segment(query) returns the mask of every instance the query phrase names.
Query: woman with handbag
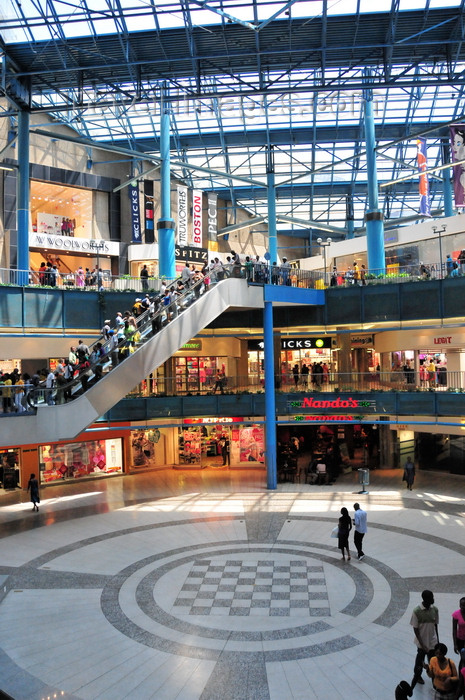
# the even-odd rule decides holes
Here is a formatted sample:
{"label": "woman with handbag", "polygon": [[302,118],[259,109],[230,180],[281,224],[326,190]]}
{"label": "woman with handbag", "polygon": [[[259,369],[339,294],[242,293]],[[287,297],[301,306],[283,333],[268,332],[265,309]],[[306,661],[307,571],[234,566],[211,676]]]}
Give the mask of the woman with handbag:
{"label": "woman with handbag", "polygon": [[435,692],[434,696],[434,700],[455,700],[457,691],[457,687],[459,678],[455,664],[452,660],[446,657],[447,651],[447,646],[442,643],[437,643],[434,648],[434,655],[430,660],[429,664],[423,664],[428,675],[432,680]]}
{"label": "woman with handbag", "polygon": [[347,551],[347,557],[350,562],[351,558],[349,548],[349,534],[352,527],[352,522],[346,507],[341,507],[341,515],[338,522],[338,547],[341,551],[342,555],[342,560],[346,561],[345,560],[345,551]]}

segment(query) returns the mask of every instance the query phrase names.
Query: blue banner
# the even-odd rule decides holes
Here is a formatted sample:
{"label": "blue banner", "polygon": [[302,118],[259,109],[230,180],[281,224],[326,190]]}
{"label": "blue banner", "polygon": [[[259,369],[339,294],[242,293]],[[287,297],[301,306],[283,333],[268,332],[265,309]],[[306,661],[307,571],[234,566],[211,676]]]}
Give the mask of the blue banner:
{"label": "blue banner", "polygon": [[427,147],[425,138],[417,138],[417,159],[418,169],[420,174],[419,179],[420,211],[420,215],[427,217],[431,216],[431,212],[429,192],[429,182],[427,174],[425,172],[427,169]]}
{"label": "blue banner", "polygon": [[139,200],[139,187],[137,183],[134,187],[131,183],[128,187],[129,198],[130,198],[132,238],[131,239],[133,243],[142,243],[141,234],[140,207]]}

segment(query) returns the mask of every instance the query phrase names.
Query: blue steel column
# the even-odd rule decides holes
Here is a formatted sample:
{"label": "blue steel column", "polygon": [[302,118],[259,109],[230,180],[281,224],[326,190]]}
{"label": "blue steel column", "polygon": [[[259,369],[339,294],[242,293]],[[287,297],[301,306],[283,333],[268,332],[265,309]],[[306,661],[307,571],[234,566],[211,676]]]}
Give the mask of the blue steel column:
{"label": "blue steel column", "polygon": [[367,160],[368,206],[366,217],[367,243],[367,255],[368,269],[373,271],[384,272],[385,266],[384,233],[383,212],[379,209],[378,196],[378,183],[376,165],[376,151],[375,128],[373,110],[373,90],[364,90],[364,99],[365,133]]}
{"label": "blue steel column", "polygon": [[22,272],[18,272],[18,284],[23,285],[28,284],[29,258],[29,126],[30,120],[28,111],[20,110],[18,114],[18,187],[17,194],[18,198],[17,215],[17,269]]}
{"label": "blue steel column", "polygon": [[265,380],[265,428],[266,450],[267,484],[267,488],[273,490],[277,488],[277,459],[276,418],[275,383],[274,366],[273,320],[273,313],[272,302],[265,301],[264,308],[264,358]]}
{"label": "blue steel column", "polygon": [[161,181],[160,185],[161,191],[161,215],[157,223],[159,252],[159,275],[167,278],[174,279],[175,275],[175,223],[171,216],[171,189],[170,166],[170,117],[169,113],[170,107],[169,103],[165,98],[164,94],[161,103],[160,128],[160,153],[162,161],[160,170],[161,176]]}
{"label": "blue steel column", "polygon": [[[454,201],[451,177],[451,168],[447,168],[442,171],[443,181],[444,211],[444,216],[449,217],[454,215]],[[450,163],[450,150],[448,144],[443,144],[442,153],[442,158],[443,164]]]}
{"label": "blue steel column", "polygon": [[353,197],[352,193],[346,197],[346,219],[347,233],[346,238],[350,239],[354,238],[354,216]]}
{"label": "blue steel column", "polygon": [[268,227],[270,263],[278,262],[277,255],[277,236],[276,213],[276,197],[273,147],[269,145],[267,155],[267,193],[268,215]]}

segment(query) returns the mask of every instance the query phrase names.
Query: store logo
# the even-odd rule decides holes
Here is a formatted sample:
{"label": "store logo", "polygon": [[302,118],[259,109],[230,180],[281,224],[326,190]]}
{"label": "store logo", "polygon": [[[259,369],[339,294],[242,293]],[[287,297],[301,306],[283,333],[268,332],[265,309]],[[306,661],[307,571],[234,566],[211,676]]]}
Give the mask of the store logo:
{"label": "store logo", "polygon": [[327,338],[298,338],[286,340],[282,340],[281,344],[281,348],[291,350],[299,349],[324,348],[331,348],[331,338],[329,337]]}
{"label": "store logo", "polygon": [[373,345],[374,339],[373,335],[368,335],[366,336],[352,336],[351,339],[351,345],[354,346],[364,346]]}
{"label": "store logo", "polygon": [[110,243],[103,240],[94,240],[64,237],[46,234],[41,234],[35,233],[30,236],[30,246],[34,247],[60,249],[81,252],[89,251],[93,252],[97,250],[101,253],[109,253],[117,254],[119,251],[119,244],[112,242]]}
{"label": "store logo", "polygon": [[376,408],[376,402],[369,400],[360,400],[350,397],[346,399],[339,397],[337,399],[329,400],[322,400],[311,398],[305,398],[301,401],[291,401],[290,406],[294,408],[318,408],[316,409],[325,408],[348,408],[367,407]]}
{"label": "store logo", "polygon": [[193,243],[194,247],[201,247],[202,241],[202,191],[193,190]]}
{"label": "store logo", "polygon": [[230,423],[240,423],[244,421],[243,417],[206,417],[202,418],[198,418],[184,419],[183,424],[216,424],[221,423],[225,424]]}
{"label": "store logo", "polygon": [[181,346],[180,350],[201,350],[202,348],[202,341],[191,341]]}
{"label": "store logo", "polygon": [[365,416],[337,415],[325,415],[321,416],[317,415],[296,415],[293,419],[297,422],[309,421],[316,422],[350,422],[356,421],[358,422],[363,420]]}
{"label": "store logo", "polygon": [[451,344],[452,340],[452,337],[450,336],[446,337],[440,337],[434,338],[434,344]]}

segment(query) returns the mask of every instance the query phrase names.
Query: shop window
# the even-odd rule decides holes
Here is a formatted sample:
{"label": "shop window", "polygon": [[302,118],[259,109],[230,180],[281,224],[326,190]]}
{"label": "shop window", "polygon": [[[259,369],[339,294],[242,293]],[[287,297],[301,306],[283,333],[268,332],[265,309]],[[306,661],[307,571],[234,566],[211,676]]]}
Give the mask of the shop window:
{"label": "shop window", "polygon": [[65,443],[54,445],[39,446],[39,466],[41,483],[48,483],[60,480],[68,480],[88,476],[95,477],[118,473],[122,473],[122,456],[121,439],[110,439],[71,443]]}
{"label": "shop window", "polygon": [[139,430],[131,432],[131,451],[132,455],[131,466],[135,468],[149,468],[164,465],[166,461],[165,448],[165,436],[161,430],[156,428],[145,430]]}
{"label": "shop window", "polygon": [[32,230],[38,233],[88,239],[95,238],[109,238],[109,214],[108,193],[95,191],[36,181],[31,181],[30,194],[30,211]]}

